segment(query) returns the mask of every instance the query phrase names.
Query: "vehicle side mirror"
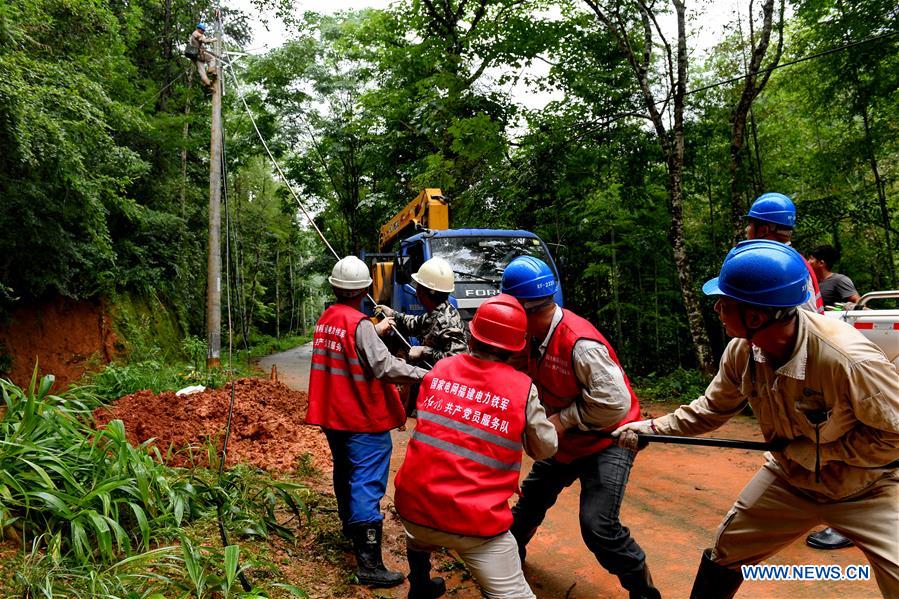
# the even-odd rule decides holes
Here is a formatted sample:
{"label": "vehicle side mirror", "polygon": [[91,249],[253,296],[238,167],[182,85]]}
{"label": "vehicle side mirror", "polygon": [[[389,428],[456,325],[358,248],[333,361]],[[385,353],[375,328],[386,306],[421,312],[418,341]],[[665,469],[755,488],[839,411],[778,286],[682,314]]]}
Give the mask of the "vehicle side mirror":
{"label": "vehicle side mirror", "polygon": [[563,271],[564,273],[567,269],[567,259],[563,256],[558,256],[555,260],[559,271],[559,275],[561,279]]}
{"label": "vehicle side mirror", "polygon": [[397,255],[395,262],[395,266],[394,270],[396,283],[403,285],[412,283],[411,275],[408,271],[408,259],[409,258]]}

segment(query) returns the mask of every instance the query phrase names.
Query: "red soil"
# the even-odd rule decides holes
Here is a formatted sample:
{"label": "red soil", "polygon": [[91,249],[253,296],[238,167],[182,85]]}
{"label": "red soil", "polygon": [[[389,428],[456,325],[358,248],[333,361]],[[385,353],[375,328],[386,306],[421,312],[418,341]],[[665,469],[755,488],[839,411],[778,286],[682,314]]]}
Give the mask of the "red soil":
{"label": "red soil", "polygon": [[25,385],[29,382],[36,362],[41,373],[53,373],[56,377],[56,389],[62,389],[82,376],[92,358],[107,363],[115,353],[115,339],[107,311],[101,301],[76,301],[62,298],[31,303],[12,309],[8,323],[0,328],[0,341],[4,352],[12,356],[12,366],[8,376],[17,384]]}
{"label": "red soil", "polygon": [[[280,383],[258,379],[241,379],[235,382],[235,403],[226,466],[239,463],[252,464],[268,470],[292,470],[305,453],[311,454],[312,465],[319,470],[330,470],[332,466],[326,439],[319,429],[304,424],[308,402],[306,393],[292,390]],[[157,395],[145,390],[121,398],[109,406],[99,409],[94,413],[99,427],[116,418],[123,421],[129,441],[138,444],[151,439],[164,455],[172,448],[168,463],[178,466],[208,464],[207,446],[212,443],[220,452],[226,427],[230,397],[230,384],[220,389],[181,397],[172,392],[165,392]]]}

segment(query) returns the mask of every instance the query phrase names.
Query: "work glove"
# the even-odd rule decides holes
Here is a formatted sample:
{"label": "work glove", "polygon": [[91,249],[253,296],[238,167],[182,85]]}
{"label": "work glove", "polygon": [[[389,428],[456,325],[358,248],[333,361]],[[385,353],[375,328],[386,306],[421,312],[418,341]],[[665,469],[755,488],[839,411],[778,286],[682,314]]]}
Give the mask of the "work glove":
{"label": "work glove", "polygon": [[801,437],[791,441],[785,448],[783,452],[786,457],[795,462],[810,472],[816,472],[816,450],[815,443],[811,440],[805,437]]}
{"label": "work glove", "polygon": [[424,357],[428,348],[424,346],[414,346],[409,349],[408,354],[409,360],[413,361],[418,360]]}
{"label": "work glove", "polygon": [[381,314],[386,317],[391,317],[394,315],[395,311],[388,306],[384,305],[377,305],[375,309],[376,313]]}
{"label": "work glove", "polygon": [[395,326],[395,320],[390,317],[386,317],[375,325],[375,330],[379,336],[383,336],[391,330],[391,327]]}
{"label": "work glove", "polygon": [[638,435],[647,435],[656,434],[652,419],[628,423],[623,425],[612,432],[612,436],[616,439],[618,445],[632,451],[639,451],[646,447],[647,441],[640,442]]}

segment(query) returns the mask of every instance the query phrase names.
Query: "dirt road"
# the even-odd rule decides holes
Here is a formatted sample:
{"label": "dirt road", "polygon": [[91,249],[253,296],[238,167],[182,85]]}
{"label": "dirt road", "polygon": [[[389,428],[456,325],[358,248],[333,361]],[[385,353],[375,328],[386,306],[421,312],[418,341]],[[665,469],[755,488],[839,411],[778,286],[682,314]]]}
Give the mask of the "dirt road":
{"label": "dirt road", "polygon": [[[622,520],[645,550],[654,579],[666,598],[680,599],[688,597],[702,549],[713,544],[715,529],[744,485],[763,462],[762,454],[753,451],[654,445],[641,452],[633,469],[622,509]],[[556,598],[589,599],[627,597],[617,580],[600,567],[582,542],[577,519],[579,487],[576,483],[563,493],[530,545],[525,573],[537,596],[542,599]],[[868,581],[792,582],[745,582],[737,596],[741,599],[771,599],[781,597],[795,599],[864,599],[881,597],[873,580]],[[773,564],[811,564],[868,565],[858,548],[828,552],[811,550],[800,539],[766,563]],[[308,382],[308,359],[312,352],[308,346],[267,357],[261,363],[267,369],[276,363],[282,381],[290,385]],[[759,440],[761,436],[752,418],[738,416],[715,436]],[[393,500],[392,479],[402,461],[414,421],[410,421],[408,431],[394,431],[395,448],[391,468],[391,483],[385,503],[385,512]],[[476,587],[453,573],[450,583],[454,598],[464,599],[481,597]],[[387,556],[388,565],[396,569],[408,571],[400,552],[394,548]],[[653,404],[643,408],[651,414],[660,415],[671,410],[672,406]],[[396,520],[387,518],[387,534],[400,536],[402,531]],[[406,597],[405,586],[389,592],[379,591],[374,596]],[[523,476],[529,470],[531,461],[526,461]]]}

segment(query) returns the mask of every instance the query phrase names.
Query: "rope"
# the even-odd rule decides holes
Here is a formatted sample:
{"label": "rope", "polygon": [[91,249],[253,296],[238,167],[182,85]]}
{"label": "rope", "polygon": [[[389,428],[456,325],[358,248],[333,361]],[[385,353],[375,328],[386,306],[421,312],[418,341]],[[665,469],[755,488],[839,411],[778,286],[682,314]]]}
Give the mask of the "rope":
{"label": "rope", "polygon": [[166,90],[179,80],[186,75],[187,71],[185,71],[172,80],[162,88],[152,97],[140,105],[138,108],[141,109],[148,104],[153,101],[157,98]]}
{"label": "rope", "polygon": [[[228,70],[234,80],[235,88],[256,133],[267,155],[284,182],[298,206],[321,240],[337,260],[341,258],[319,228],[299,197],[270,150],[257,125],[256,121],[246,100],[235,70],[228,61]],[[411,349],[412,345],[400,332],[395,325],[391,325],[391,329],[406,346]],[[366,296],[373,305],[377,305],[374,298],[367,292]],[[428,362],[422,361],[425,366],[432,367]]]}

